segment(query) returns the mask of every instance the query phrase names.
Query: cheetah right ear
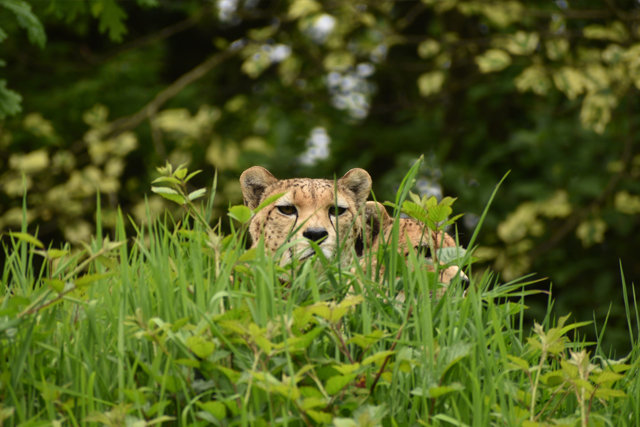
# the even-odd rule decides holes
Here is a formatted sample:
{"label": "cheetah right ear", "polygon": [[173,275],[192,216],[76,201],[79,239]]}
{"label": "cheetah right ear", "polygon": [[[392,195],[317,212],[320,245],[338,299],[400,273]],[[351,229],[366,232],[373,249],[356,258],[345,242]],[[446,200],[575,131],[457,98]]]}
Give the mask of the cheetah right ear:
{"label": "cheetah right ear", "polygon": [[387,212],[385,206],[378,202],[373,201],[369,201],[365,203],[364,214],[364,219],[367,226],[371,225],[371,242],[375,241],[379,233],[389,228],[393,223],[393,219]]}
{"label": "cheetah right ear", "polygon": [[355,168],[350,170],[341,178],[337,182],[338,186],[345,189],[351,193],[356,202],[355,208],[359,210],[361,206],[365,203],[371,191],[372,181],[370,175],[364,170],[359,168]]}
{"label": "cheetah right ear", "polygon": [[278,181],[267,169],[259,166],[254,166],[244,171],[240,178],[240,182],[244,200],[244,204],[252,210],[259,206],[263,195],[266,188]]}

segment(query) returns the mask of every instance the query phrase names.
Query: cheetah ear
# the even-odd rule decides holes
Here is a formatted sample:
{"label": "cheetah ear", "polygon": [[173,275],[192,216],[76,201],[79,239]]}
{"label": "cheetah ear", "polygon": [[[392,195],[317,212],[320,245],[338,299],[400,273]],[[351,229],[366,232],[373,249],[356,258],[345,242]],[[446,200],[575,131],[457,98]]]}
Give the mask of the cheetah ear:
{"label": "cheetah ear", "polygon": [[373,201],[369,201],[365,203],[364,214],[364,218],[367,223],[371,223],[376,232],[379,232],[390,227],[393,223],[393,219],[388,213],[384,205],[378,202]]}
{"label": "cheetah ear", "polygon": [[343,177],[338,180],[338,185],[343,188],[345,188],[352,193],[356,201],[356,209],[359,209],[366,201],[371,190],[372,181],[370,176],[364,169],[356,168],[348,171]]}
{"label": "cheetah ear", "polygon": [[244,171],[240,178],[240,182],[245,205],[251,209],[255,209],[259,204],[266,188],[278,181],[267,169],[259,166],[254,166]]}
{"label": "cheetah ear", "polygon": [[364,219],[367,229],[370,234],[369,238],[372,246],[380,233],[383,233],[393,225],[393,219],[387,212],[385,206],[378,202],[373,201],[369,201],[365,203],[364,214]]}

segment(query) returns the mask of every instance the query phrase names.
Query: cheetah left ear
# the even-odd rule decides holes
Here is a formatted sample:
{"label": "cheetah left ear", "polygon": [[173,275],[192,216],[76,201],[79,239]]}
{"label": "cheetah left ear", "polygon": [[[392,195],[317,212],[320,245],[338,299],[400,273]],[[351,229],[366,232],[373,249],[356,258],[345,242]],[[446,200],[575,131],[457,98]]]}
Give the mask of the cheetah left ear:
{"label": "cheetah left ear", "polygon": [[359,168],[355,168],[348,171],[343,177],[338,180],[338,185],[343,188],[344,188],[352,193],[356,201],[356,208],[359,209],[366,201],[371,190],[372,182],[370,175],[364,170]]}
{"label": "cheetah left ear", "polygon": [[245,205],[252,209],[258,207],[263,197],[262,197],[267,187],[279,181],[266,169],[259,166],[254,166],[244,171],[240,178],[240,182]]}

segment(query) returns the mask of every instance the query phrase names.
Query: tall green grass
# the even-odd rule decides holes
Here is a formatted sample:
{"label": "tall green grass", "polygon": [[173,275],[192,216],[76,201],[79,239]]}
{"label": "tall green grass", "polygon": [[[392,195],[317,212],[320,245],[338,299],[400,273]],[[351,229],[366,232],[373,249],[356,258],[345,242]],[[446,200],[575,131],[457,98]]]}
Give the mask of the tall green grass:
{"label": "tall green grass", "polygon": [[[3,239],[6,256],[0,305],[0,425],[19,426],[71,425],[142,426],[146,425],[297,426],[325,425],[348,426],[509,426],[562,425],[619,426],[640,425],[637,335],[633,334],[632,312],[638,312],[635,294],[625,299],[634,351],[624,360],[609,360],[597,343],[580,342],[579,326],[549,313],[533,330],[523,330],[528,279],[502,284],[491,273],[473,276],[471,250],[459,261],[472,279],[467,289],[456,279],[440,299],[428,297],[441,286],[435,273],[422,268],[424,262],[412,252],[406,261],[396,258],[397,235],[377,256],[387,268],[383,278],[375,281],[371,263],[347,270],[323,258],[284,270],[261,249],[246,251],[246,225],[240,225],[225,237],[197,221],[174,224],[171,219],[153,220],[130,236],[125,233],[125,218],[120,214],[111,241],[102,233],[99,211],[97,237],[81,251],[47,249],[24,229]],[[405,292],[407,302],[399,303],[393,297],[399,289]],[[34,257],[43,257],[42,268],[35,269]]]}

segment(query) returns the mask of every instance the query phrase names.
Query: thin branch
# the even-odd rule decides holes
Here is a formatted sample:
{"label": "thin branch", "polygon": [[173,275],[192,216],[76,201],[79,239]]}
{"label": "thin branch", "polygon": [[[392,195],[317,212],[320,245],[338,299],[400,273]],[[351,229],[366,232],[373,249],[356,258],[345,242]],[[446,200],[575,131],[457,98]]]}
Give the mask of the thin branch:
{"label": "thin branch", "polygon": [[217,66],[235,54],[236,50],[227,49],[212,56],[191,70],[180,77],[169,86],[157,94],[152,101],[147,104],[139,111],[131,115],[120,118],[110,123],[103,131],[102,138],[106,139],[114,137],[124,132],[129,131],[135,128],[145,120],[153,117],[162,106],[168,101],[174,97],[187,86],[203,77]]}
{"label": "thin branch", "polygon": [[134,50],[170,37],[178,33],[186,30],[196,25],[202,18],[206,14],[210,13],[212,5],[205,5],[200,12],[186,19],[173,24],[162,29],[154,33],[143,36],[122,45],[102,55],[96,55],[91,52],[87,45],[80,46],[80,53],[92,64],[99,64],[123,53]]}

